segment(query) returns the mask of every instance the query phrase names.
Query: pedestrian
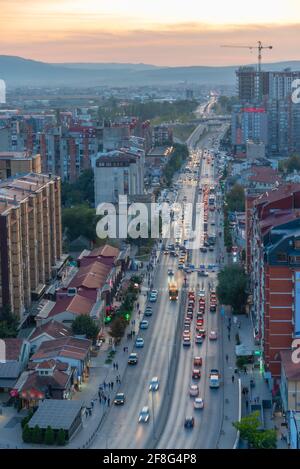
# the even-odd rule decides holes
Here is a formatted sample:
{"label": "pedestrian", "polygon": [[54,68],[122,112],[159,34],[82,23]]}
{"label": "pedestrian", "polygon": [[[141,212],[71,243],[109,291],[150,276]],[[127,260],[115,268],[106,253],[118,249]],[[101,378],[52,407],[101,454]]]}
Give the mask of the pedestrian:
{"label": "pedestrian", "polygon": [[106,389],[106,385],[107,385],[105,381],[104,381],[103,385],[104,383],[104,389]]}
{"label": "pedestrian", "polygon": [[244,373],[247,374],[247,367],[245,365],[244,369]]}
{"label": "pedestrian", "polygon": [[113,362],[113,369],[115,369],[115,362]]}
{"label": "pedestrian", "polygon": [[226,358],[225,356],[226,359],[227,364],[228,362],[228,354],[226,354]]}
{"label": "pedestrian", "polygon": [[232,383],[234,383],[234,379],[235,379],[233,374],[232,377]]}
{"label": "pedestrian", "polygon": [[110,398],[108,397],[107,402],[108,408],[110,405]]}
{"label": "pedestrian", "polygon": [[118,370],[118,363],[116,361],[116,370]]}
{"label": "pedestrian", "polygon": [[101,395],[99,395],[99,402],[101,405],[102,402]]}
{"label": "pedestrian", "polygon": [[228,341],[230,341],[230,334],[228,334]]}
{"label": "pedestrian", "polygon": [[139,309],[139,301],[137,304],[137,309]]}
{"label": "pedestrian", "polygon": [[[126,348],[126,347],[123,347],[123,351],[125,354]],[[128,337],[128,336],[127,335],[127,337]]]}
{"label": "pedestrian", "polygon": [[111,388],[113,391],[113,387],[114,383],[112,381],[111,383]]}
{"label": "pedestrian", "polygon": [[246,409],[248,410],[249,403],[247,399],[246,402]]}

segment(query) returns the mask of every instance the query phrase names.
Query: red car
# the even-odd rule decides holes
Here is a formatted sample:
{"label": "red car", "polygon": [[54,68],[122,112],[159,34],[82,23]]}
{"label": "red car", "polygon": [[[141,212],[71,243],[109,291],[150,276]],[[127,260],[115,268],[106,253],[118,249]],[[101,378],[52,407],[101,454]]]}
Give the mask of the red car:
{"label": "red car", "polygon": [[200,319],[197,319],[196,327],[202,327],[204,322],[203,318],[198,318]]}
{"label": "red car", "polygon": [[201,371],[198,369],[193,369],[192,375],[192,379],[197,379],[197,380],[201,378]]}
{"label": "red car", "polygon": [[203,366],[202,365],[202,358],[198,356],[194,357],[193,363],[195,367]]}

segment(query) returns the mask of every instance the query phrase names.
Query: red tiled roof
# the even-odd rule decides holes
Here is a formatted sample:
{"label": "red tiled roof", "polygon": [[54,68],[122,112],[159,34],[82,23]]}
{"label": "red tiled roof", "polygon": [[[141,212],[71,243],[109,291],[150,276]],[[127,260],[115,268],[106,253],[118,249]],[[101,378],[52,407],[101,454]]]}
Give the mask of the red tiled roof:
{"label": "red tiled roof", "polygon": [[13,338],[7,338],[3,339],[5,341],[6,353],[6,360],[14,360],[18,361],[20,354],[23,342],[24,342],[23,339]]}
{"label": "red tiled roof", "polygon": [[32,335],[30,336],[29,341],[31,341],[43,334],[46,334],[51,337],[55,339],[56,338],[60,338],[66,336],[70,336],[71,334],[71,329],[59,322],[54,320],[52,320],[38,327],[34,330]]}
{"label": "red tiled roof", "polygon": [[271,167],[255,166],[251,168],[251,174],[249,177],[249,181],[259,182],[264,183],[274,183],[277,181],[281,181],[281,177],[278,172]]}
{"label": "red tiled roof", "polygon": [[42,376],[36,371],[34,371],[29,374],[27,379],[19,390],[20,392],[30,390],[34,390],[42,392],[45,392],[49,390],[49,386],[56,389],[65,389],[66,386],[71,376],[68,373],[55,369],[52,375],[46,375]]}
{"label": "red tiled roof", "polygon": [[275,189],[270,191],[265,192],[259,196],[255,199],[254,204],[255,206],[262,205],[265,203],[271,203],[293,194],[293,193],[300,192],[300,184],[298,183],[289,183],[291,184],[286,184],[278,186],[279,187]]}
{"label": "red tiled roof", "polygon": [[76,314],[80,315],[81,314],[90,314],[91,311],[94,305],[94,301],[78,294],[72,296],[67,296],[60,298],[58,298],[53,308],[50,312],[48,317],[52,317],[57,315],[66,311]]}
{"label": "red tiled roof", "polygon": [[106,244],[106,245],[96,248],[89,254],[89,257],[99,257],[97,256],[106,257],[114,257],[114,258],[118,256],[120,251],[119,250],[119,249],[110,245]]}
{"label": "red tiled roof", "polygon": [[100,288],[104,285],[108,275],[110,273],[111,267],[100,262],[96,261],[88,265],[81,267],[76,275],[72,280],[69,285],[69,287],[77,287],[75,288],[83,287],[87,288],[96,289]]}
{"label": "red tiled roof", "polygon": [[85,359],[91,345],[91,341],[87,339],[78,339],[74,337],[66,337],[68,338],[56,339],[52,340],[43,342],[38,349],[31,358],[32,361],[42,359],[46,360],[57,357],[67,357],[76,359],[81,360]]}

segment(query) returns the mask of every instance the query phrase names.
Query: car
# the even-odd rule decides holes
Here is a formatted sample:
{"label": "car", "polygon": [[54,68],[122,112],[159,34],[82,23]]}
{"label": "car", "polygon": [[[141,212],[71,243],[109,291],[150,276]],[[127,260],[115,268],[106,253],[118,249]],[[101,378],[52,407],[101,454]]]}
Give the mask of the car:
{"label": "car", "polygon": [[209,249],[210,252],[214,252],[214,247],[212,246],[210,246]]}
{"label": "car", "polygon": [[202,334],[199,334],[199,330],[195,337],[195,343],[198,344],[202,344],[203,342],[203,338]]}
{"label": "car", "polygon": [[193,369],[192,374],[192,379],[196,379],[197,380],[201,378],[201,371],[198,369]]}
{"label": "car", "polygon": [[200,329],[199,330],[199,334],[202,335],[203,338],[205,338],[206,334],[206,332],[204,328]]}
{"label": "car", "polygon": [[192,384],[190,384],[189,391],[189,395],[192,397],[197,397],[199,394],[199,389],[198,385]]}
{"label": "car", "polygon": [[159,382],[158,377],[153,377],[150,382],[149,387],[149,391],[157,391],[159,388]]}
{"label": "car", "polygon": [[184,321],[184,325],[190,325],[191,323],[191,318],[186,316]]}
{"label": "car", "polygon": [[200,251],[203,253],[206,253],[207,252],[207,248],[203,246],[204,247],[200,247]]}
{"label": "car", "polygon": [[143,319],[140,324],[140,329],[147,329],[149,325],[149,322],[147,320]]}
{"label": "car", "polygon": [[150,294],[149,301],[152,302],[156,302],[158,294],[157,290],[152,290]]}
{"label": "car", "polygon": [[133,365],[137,364],[138,360],[138,356],[137,353],[131,353],[128,358],[128,364]]}
{"label": "car", "polygon": [[149,408],[148,406],[144,406],[139,414],[139,420],[138,418],[139,423],[141,422],[145,422],[145,423],[149,421],[150,415]]}
{"label": "car", "polygon": [[170,269],[168,271],[168,275],[170,276],[174,276],[174,271]]}
{"label": "car", "polygon": [[204,270],[198,270],[198,276],[203,277],[207,277],[208,275],[208,273]]}
{"label": "car", "polygon": [[179,263],[178,265],[178,269],[181,270],[183,270],[184,266],[184,264],[183,263]]}
{"label": "car", "polygon": [[148,317],[152,316],[153,313],[152,308],[151,306],[147,306],[144,313],[144,316]]}
{"label": "car", "polygon": [[195,358],[194,356],[193,363],[193,364],[195,367],[202,366],[202,358],[198,356],[196,356]]}
{"label": "car", "polygon": [[202,327],[204,322],[203,318],[197,318],[196,327],[202,328],[200,327]]}
{"label": "car", "polygon": [[185,346],[189,346],[191,345],[191,341],[190,336],[184,336],[183,338],[182,345]]}
{"label": "car", "polygon": [[114,404],[117,405],[124,405],[125,401],[125,394],[123,393],[117,393],[114,400]]}
{"label": "car", "polygon": [[205,298],[205,291],[203,290],[199,290],[198,293],[198,297],[201,298]]}
{"label": "car", "polygon": [[191,328],[191,324],[188,324],[184,325],[184,333],[182,333],[187,335],[189,333],[190,335]]}
{"label": "car", "polygon": [[164,250],[163,254],[166,255],[170,254],[169,253],[169,251],[165,250]]}
{"label": "car", "polygon": [[190,429],[194,428],[195,423],[194,418],[195,417],[186,417],[184,423],[184,427],[188,429]]}
{"label": "car", "polygon": [[137,337],[135,341],[135,347],[139,348],[143,348],[144,346],[144,339],[141,337]]}
{"label": "car", "polygon": [[193,317],[193,311],[187,311],[186,316],[190,318],[191,320]]}
{"label": "car", "polygon": [[210,330],[209,339],[212,340],[217,340],[217,332],[213,330],[211,332]]}

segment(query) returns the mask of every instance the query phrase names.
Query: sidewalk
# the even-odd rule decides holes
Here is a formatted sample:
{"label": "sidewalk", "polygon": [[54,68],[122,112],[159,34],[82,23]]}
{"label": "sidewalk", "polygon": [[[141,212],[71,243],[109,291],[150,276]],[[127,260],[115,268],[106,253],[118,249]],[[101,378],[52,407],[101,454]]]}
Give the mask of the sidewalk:
{"label": "sidewalk", "polygon": [[[90,377],[87,384],[74,398],[81,399],[90,407],[93,400],[92,416],[83,417],[83,428],[71,441],[67,448],[89,448],[92,444],[100,428],[101,424],[107,415],[112,404],[115,394],[121,389],[123,379],[127,366],[128,354],[134,349],[134,337],[128,340],[126,331],[119,345],[115,347],[115,355],[111,364],[106,364],[107,352],[111,350],[112,346],[108,343],[109,336],[107,329],[106,334],[106,340],[101,349],[98,356],[91,359]],[[144,278],[141,287],[141,292],[136,302],[128,329],[134,330],[136,335],[139,329],[139,321],[143,318],[137,314],[139,310],[144,310],[149,288],[148,284],[149,280],[147,268],[148,263],[144,262],[144,267],[135,273],[138,275],[144,273]],[[104,391],[105,397],[110,399],[110,406],[108,406],[108,400],[104,401],[102,397],[100,404],[98,394],[99,386],[105,383],[113,382],[113,388],[109,389],[107,385]],[[154,269],[150,273],[150,282],[152,282],[157,264],[156,261],[161,252],[156,250],[152,257]],[[119,374],[121,383],[117,385],[116,378]],[[118,363],[118,370],[114,369],[113,363]],[[124,347],[128,347],[128,351],[124,351]],[[135,307],[139,303],[139,308]]]}

